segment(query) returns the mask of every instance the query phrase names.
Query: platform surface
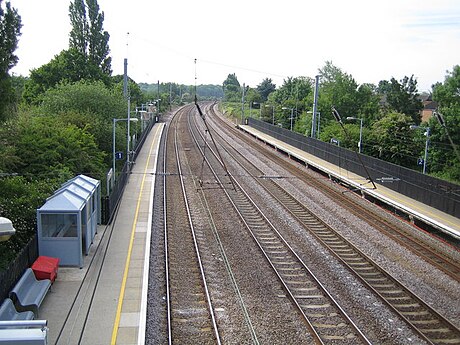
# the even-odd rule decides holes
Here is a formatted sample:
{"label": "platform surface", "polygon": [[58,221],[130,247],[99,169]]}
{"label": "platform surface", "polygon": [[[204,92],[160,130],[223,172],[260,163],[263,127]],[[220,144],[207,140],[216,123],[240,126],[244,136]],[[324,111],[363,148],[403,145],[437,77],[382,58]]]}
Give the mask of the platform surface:
{"label": "platform surface", "polygon": [[348,184],[354,187],[362,190],[362,192],[382,201],[422,221],[432,225],[436,228],[457,238],[460,238],[460,219],[440,211],[432,207],[387,188],[384,184],[376,182],[376,189],[371,189],[372,185],[368,183],[367,179],[343,168],[330,163],[273,137],[266,134],[252,127],[245,125],[239,125],[239,128],[261,140],[286,153],[334,177],[344,181]]}
{"label": "platform surface", "polygon": [[151,130],[136,159],[121,199],[118,213],[109,227],[99,226],[88,256],[84,256],[84,267],[81,269],[73,267],[60,267],[58,277],[45,298],[39,312],[40,318],[48,321],[48,344],[86,344],[97,345],[118,344],[123,345],[144,343],[146,314],[150,240],[152,220],[152,206],[158,150],[164,123],[157,123]]}

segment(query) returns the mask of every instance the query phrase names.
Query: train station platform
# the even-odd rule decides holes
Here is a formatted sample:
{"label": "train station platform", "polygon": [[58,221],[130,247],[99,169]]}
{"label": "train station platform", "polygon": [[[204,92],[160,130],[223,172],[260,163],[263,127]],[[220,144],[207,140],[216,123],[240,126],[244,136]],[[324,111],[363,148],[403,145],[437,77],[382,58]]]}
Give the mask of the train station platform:
{"label": "train station platform", "polygon": [[440,211],[434,208],[385,187],[384,183],[379,183],[379,181],[374,181],[377,188],[375,190],[367,179],[343,168],[330,163],[315,156],[277,139],[247,125],[238,125],[239,128],[262,141],[294,158],[303,162],[308,166],[312,166],[328,175],[332,178],[342,181],[351,187],[360,190],[364,197],[369,196],[406,214],[412,219],[416,219],[437,229],[455,238],[460,239],[460,219]]}
{"label": "train station platform", "polygon": [[48,321],[48,344],[66,344],[118,344],[123,345],[144,343],[145,331],[151,231],[152,217],[152,207],[157,159],[164,123],[157,123],[151,130],[133,166],[117,212],[111,224],[107,226],[100,226],[94,242],[90,248],[90,252],[84,259],[84,268],[59,267],[57,278],[40,309],[38,319]]}

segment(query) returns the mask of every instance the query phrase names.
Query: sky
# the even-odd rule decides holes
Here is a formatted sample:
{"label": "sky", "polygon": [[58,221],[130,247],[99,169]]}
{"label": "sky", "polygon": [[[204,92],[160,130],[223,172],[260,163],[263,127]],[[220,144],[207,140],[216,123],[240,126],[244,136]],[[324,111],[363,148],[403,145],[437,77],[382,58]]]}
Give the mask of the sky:
{"label": "sky", "polygon": [[[319,1],[303,0],[264,1],[260,0],[163,0],[159,1],[139,0],[122,1],[97,0],[105,16],[104,28],[110,35],[109,47],[111,51],[113,75],[123,74],[123,59],[128,58],[128,75],[138,83],[174,82],[184,84],[222,84],[230,73],[235,73],[240,83],[255,87],[268,77],[279,87],[286,78],[302,76],[313,78],[328,60],[353,77],[358,84],[367,83],[377,84],[381,80],[400,79],[413,75],[417,79],[419,92],[429,91],[434,83],[443,82],[447,73],[460,63],[460,0],[323,0]],[[30,70],[41,66],[68,47],[70,27],[68,0],[9,0],[22,18],[23,27],[17,51],[19,62],[10,72],[27,77]]]}

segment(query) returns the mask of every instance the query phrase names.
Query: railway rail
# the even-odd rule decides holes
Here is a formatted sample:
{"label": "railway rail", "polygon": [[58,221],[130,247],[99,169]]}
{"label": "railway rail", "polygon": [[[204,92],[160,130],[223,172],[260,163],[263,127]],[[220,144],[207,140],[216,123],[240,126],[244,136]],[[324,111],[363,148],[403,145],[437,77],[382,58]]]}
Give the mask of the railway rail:
{"label": "railway rail", "polygon": [[[423,338],[430,343],[436,344],[451,343],[460,343],[460,331],[454,325],[428,305],[420,298],[406,288],[398,281],[350,243],[333,229],[323,222],[272,179],[268,178],[256,178],[255,180],[261,185],[282,205],[296,218],[322,243],[374,292],[417,332]],[[228,154],[240,163],[250,176],[259,177],[263,176],[263,172],[234,149],[220,136],[219,141]]]}
{"label": "railway rail", "polygon": [[283,165],[294,176],[308,185],[321,190],[325,194],[342,205],[347,211],[371,225],[378,230],[413,252],[454,279],[460,282],[460,262],[458,259],[458,250],[452,249],[453,255],[437,245],[438,241],[429,239],[425,236],[419,236],[415,233],[411,232],[389,220],[383,218],[367,207],[349,197],[345,196],[343,192],[338,191],[328,186],[321,180],[308,178],[296,166],[286,166],[286,162],[283,158],[269,150],[254,145],[254,141],[248,136],[243,134],[238,130],[231,126],[217,115],[214,107],[208,107],[209,111],[220,124],[224,126],[242,141],[251,146],[251,148],[263,154],[276,164]]}
{"label": "railway rail", "polygon": [[187,193],[183,179],[182,164],[179,153],[178,130],[180,117],[188,112],[190,108],[184,108],[177,112],[172,121],[167,134],[163,173],[164,183],[164,217],[166,221],[164,225],[165,265],[168,338],[168,344],[179,343],[221,344],[220,337],[209,292],[197,238],[199,229],[195,228],[193,224],[193,216],[189,206]]}
{"label": "railway rail", "polygon": [[[222,169],[223,163],[213,148],[209,145],[206,150],[213,152],[214,159],[208,157],[202,148],[202,155],[213,172],[214,177],[219,183],[249,232],[283,285],[287,294],[302,316],[316,342],[320,344],[331,344],[335,343],[346,344],[370,344],[368,339],[313,273],[251,198],[240,184],[232,176],[226,176],[233,180],[233,188],[227,188],[228,182],[221,177],[226,175],[226,171]],[[195,129],[192,134],[198,147],[206,147],[206,139],[204,135]]]}

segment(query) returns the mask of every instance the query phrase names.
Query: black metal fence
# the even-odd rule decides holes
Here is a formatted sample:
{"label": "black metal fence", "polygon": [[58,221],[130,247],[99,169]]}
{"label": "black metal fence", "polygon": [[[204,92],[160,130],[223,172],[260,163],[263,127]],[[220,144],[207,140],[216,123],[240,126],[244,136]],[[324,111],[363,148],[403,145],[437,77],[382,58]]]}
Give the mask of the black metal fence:
{"label": "black metal fence", "polygon": [[38,256],[38,243],[37,236],[35,235],[12,262],[9,265],[5,270],[0,272],[0,305],[8,295],[11,289],[21,277],[26,268],[30,267],[37,258]]}
{"label": "black metal fence", "polygon": [[[4,271],[0,271],[0,305],[8,295],[11,289],[21,277],[26,268],[30,267],[38,257],[38,240],[36,234],[17,256],[15,260],[11,262],[8,268]],[[110,222],[117,205],[121,197],[129,175],[130,167],[125,163],[119,176],[109,196],[103,197],[101,203],[102,223],[107,224]],[[136,158],[140,149],[144,143],[151,129],[156,122],[158,122],[158,118],[155,117],[143,131],[134,148],[133,161]]]}
{"label": "black metal fence", "polygon": [[[102,197],[101,204],[101,220],[102,224],[110,224],[119,201],[120,200],[130,172],[132,167],[126,162],[124,163],[121,173],[117,177],[116,181],[109,195]],[[154,124],[158,122],[158,118],[154,117],[152,121],[150,121],[148,126],[144,130],[136,143],[133,153],[133,160],[135,160]]]}
{"label": "black metal fence", "polygon": [[[393,180],[393,182],[384,184],[386,187],[395,191],[453,216],[460,218],[460,186],[452,183],[423,174],[413,170],[390,163],[376,158],[361,154],[360,156],[369,173],[374,180],[385,179]],[[340,147],[284,129],[256,119],[248,118],[247,120],[249,125],[275,138],[333,164],[344,168],[361,176],[366,176],[364,169],[354,151]]]}

